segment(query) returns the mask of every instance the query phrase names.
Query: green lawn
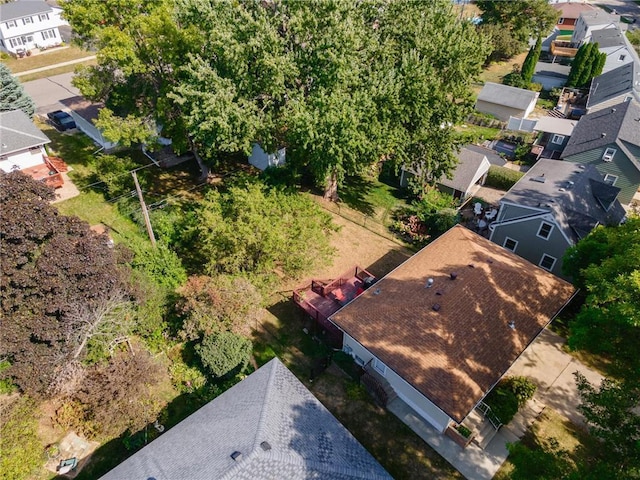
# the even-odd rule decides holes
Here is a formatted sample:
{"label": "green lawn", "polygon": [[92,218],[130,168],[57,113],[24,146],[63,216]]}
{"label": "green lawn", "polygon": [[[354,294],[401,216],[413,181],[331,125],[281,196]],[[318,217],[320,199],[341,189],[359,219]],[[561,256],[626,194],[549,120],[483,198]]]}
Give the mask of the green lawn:
{"label": "green lawn", "polygon": [[343,203],[349,207],[371,218],[384,225],[388,225],[394,210],[407,206],[407,195],[405,191],[399,187],[397,178],[390,173],[381,175],[382,181],[377,179],[358,177],[348,177],[345,181],[339,192],[340,198]]}
{"label": "green lawn", "polygon": [[55,68],[48,69],[40,72],[24,75],[18,77],[20,82],[24,83],[30,81],[62,74],[72,72],[74,72],[77,66],[82,65],[92,65],[96,64],[96,60],[90,60],[78,63]]}
{"label": "green lawn", "polygon": [[2,61],[14,74],[59,63],[86,57],[93,55],[92,53],[74,46],[70,46],[47,50],[43,53],[22,58],[15,58],[11,57],[2,59]]}

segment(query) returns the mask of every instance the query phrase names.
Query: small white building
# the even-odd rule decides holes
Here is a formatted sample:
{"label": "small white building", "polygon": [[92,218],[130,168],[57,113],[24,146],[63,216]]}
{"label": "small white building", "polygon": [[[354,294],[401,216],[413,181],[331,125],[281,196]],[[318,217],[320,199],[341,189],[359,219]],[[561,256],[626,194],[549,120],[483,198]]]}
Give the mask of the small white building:
{"label": "small white building", "polygon": [[487,82],[479,93],[475,107],[476,111],[492,115],[503,121],[508,121],[511,116],[525,118],[534,110],[539,94],[540,93],[515,87],[491,82]]}
{"label": "small white building", "polygon": [[251,165],[263,171],[270,167],[275,167],[284,165],[286,162],[286,149],[282,148],[278,150],[275,153],[267,154],[258,143],[253,143],[252,152],[248,160]]}
{"label": "small white building", "polygon": [[59,45],[63,42],[58,28],[69,23],[61,18],[62,9],[49,6],[45,1],[35,0],[20,0],[12,2],[0,4],[0,50],[8,53],[15,54],[38,48],[46,48]]}
{"label": "small white building", "polygon": [[118,143],[112,142],[105,138],[100,130],[95,126],[94,121],[98,119],[99,111],[105,106],[101,103],[93,103],[81,96],[78,96],[60,100],[63,105],[67,107],[76,124],[77,128],[93,140],[97,144],[107,151],[116,147]]}

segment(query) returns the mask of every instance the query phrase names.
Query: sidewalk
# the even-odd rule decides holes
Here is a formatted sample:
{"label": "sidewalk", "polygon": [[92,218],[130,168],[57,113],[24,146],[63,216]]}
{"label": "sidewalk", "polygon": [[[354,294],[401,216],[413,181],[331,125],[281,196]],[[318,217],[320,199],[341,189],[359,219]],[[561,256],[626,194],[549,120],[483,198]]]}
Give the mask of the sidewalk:
{"label": "sidewalk", "polygon": [[85,57],[68,61],[46,66],[33,69],[21,72],[14,74],[15,77],[19,77],[41,72],[57,68],[84,62],[96,59],[95,55]]}

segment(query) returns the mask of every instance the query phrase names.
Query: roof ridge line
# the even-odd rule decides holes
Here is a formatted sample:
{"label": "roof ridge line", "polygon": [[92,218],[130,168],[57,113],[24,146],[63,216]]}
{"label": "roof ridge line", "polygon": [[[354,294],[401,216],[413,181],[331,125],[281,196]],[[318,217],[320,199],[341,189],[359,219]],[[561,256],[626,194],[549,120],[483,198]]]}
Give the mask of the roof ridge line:
{"label": "roof ridge line", "polygon": [[[33,138],[39,140],[43,140],[43,138],[29,133],[18,130],[8,127],[5,125],[0,125],[0,129],[4,129],[9,131],[15,133]],[[47,142],[44,143],[49,143],[50,139],[47,138]],[[44,136],[44,132],[42,135]]]}
{"label": "roof ridge line", "polygon": [[265,393],[264,400],[262,403],[258,424],[256,428],[256,434],[254,439],[252,453],[256,451],[261,442],[265,440],[260,438],[263,436],[266,420],[265,419],[265,415],[268,403],[267,400],[271,395],[273,385],[275,381],[276,374],[276,370],[282,365],[277,356],[268,363],[272,363],[272,367],[269,373],[269,378],[265,388]]}

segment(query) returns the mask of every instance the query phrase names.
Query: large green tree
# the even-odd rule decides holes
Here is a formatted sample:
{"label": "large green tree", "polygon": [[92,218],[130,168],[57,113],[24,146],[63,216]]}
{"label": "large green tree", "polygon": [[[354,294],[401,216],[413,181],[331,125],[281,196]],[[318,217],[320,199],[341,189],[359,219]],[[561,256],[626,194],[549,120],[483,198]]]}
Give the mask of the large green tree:
{"label": "large green tree", "polygon": [[[392,160],[437,179],[455,164],[453,125],[462,120],[472,106],[470,83],[487,55],[487,46],[471,24],[457,20],[448,1],[390,2],[385,0],[347,1],[204,2],[200,0],[141,2],[105,1],[96,6],[92,0],[71,0],[64,5],[65,14],[84,43],[98,48],[98,66],[87,68],[77,83],[85,95],[105,100],[116,113],[154,119],[177,146],[189,147],[213,163],[221,152],[249,152],[252,142],[260,141],[268,150],[286,145],[290,164],[310,170],[329,198],[337,198],[337,186],[345,175],[356,173],[381,160]],[[124,136],[137,138],[128,130]],[[127,126],[135,125],[130,117]]]}
{"label": "large green tree", "polygon": [[32,119],[35,111],[35,105],[31,97],[25,91],[18,79],[14,77],[9,69],[4,63],[0,63],[0,112],[9,111],[20,109]]}
{"label": "large green tree", "polygon": [[[77,218],[60,215],[48,202],[54,195],[51,189],[19,172],[6,173],[0,172],[0,203],[2,210],[0,217],[0,239],[2,243],[2,258],[0,276],[0,302],[2,314],[1,343],[0,355],[12,365],[1,374],[12,379],[23,391],[40,396],[53,384],[63,368],[74,358],[84,359],[87,344],[93,338],[107,334],[106,323],[120,324],[121,317],[112,315],[113,311],[107,307],[117,293],[126,291],[126,275],[119,250],[109,247],[107,236],[94,234],[86,223]],[[124,305],[117,300],[118,307]]]}

